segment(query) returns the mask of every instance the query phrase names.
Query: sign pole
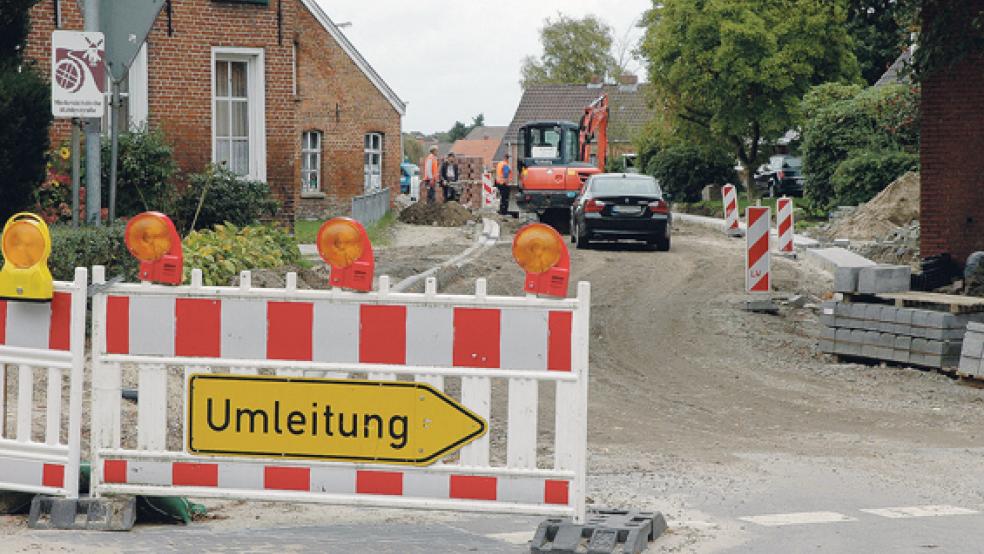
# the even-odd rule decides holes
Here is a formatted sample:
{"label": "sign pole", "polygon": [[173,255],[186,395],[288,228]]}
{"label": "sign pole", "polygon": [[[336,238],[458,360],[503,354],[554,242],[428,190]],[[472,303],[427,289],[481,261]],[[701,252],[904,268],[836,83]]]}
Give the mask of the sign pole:
{"label": "sign pole", "polygon": [[120,126],[119,124],[120,112],[120,86],[118,81],[113,80],[112,86],[111,105],[111,163],[109,189],[108,223],[111,224],[115,221],[118,154],[118,142]]}
{"label": "sign pole", "polygon": [[81,134],[80,127],[82,123],[78,118],[72,118],[72,142],[71,146],[72,150],[72,226],[76,228],[79,227],[80,190],[81,166]]}
{"label": "sign pole", "polygon": [[[97,118],[87,118],[85,131],[86,141],[86,223],[95,226],[100,226],[101,192],[100,133],[101,120]],[[84,31],[99,32],[99,0],[85,0],[84,5]]]}

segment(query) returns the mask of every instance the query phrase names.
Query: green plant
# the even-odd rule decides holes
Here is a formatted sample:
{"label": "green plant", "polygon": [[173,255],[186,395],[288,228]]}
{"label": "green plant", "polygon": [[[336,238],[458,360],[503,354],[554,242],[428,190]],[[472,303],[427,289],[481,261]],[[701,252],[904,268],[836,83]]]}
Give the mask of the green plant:
{"label": "green plant", "polygon": [[121,224],[99,227],[89,227],[75,228],[62,224],[50,226],[52,241],[52,254],[49,260],[49,266],[55,279],[62,280],[73,280],[75,267],[90,267],[94,265],[102,265],[106,267],[107,278],[122,275],[125,279],[131,281],[135,279],[137,274],[137,262],[126,249],[124,235],[125,226]]}
{"label": "green plant", "polygon": [[723,184],[736,181],[737,177],[733,167],[735,162],[726,150],[703,148],[691,145],[673,145],[662,150],[652,157],[646,171],[660,181],[663,190],[671,194],[675,200],[691,202],[701,200],[701,189],[710,184]]}
{"label": "green plant", "polygon": [[[137,131],[121,133],[119,139],[119,153],[117,176],[116,215],[125,217],[135,215],[144,211],[153,210],[171,214],[176,194],[173,179],[179,168],[173,158],[173,149],[160,130],[149,130],[145,128]],[[108,202],[111,158],[111,145],[108,138],[104,138],[102,144],[102,198]]]}
{"label": "green plant", "polygon": [[240,226],[244,226],[258,223],[262,217],[275,215],[278,209],[278,203],[271,196],[269,186],[263,182],[246,179],[225,168],[210,164],[203,173],[190,175],[188,186],[179,195],[174,212],[176,221],[182,230],[203,229],[227,222]]}
{"label": "green plant", "polygon": [[854,152],[843,162],[839,164],[831,179],[838,204],[847,205],[856,205],[869,200],[895,179],[909,171],[918,170],[919,160],[917,155],[902,150],[866,150]]}
{"label": "green plant", "polygon": [[266,225],[240,227],[230,223],[215,225],[213,230],[201,230],[190,233],[183,241],[184,263],[184,281],[189,282],[191,268],[197,268],[203,270],[203,280],[205,285],[228,285],[234,277],[244,270],[257,269],[271,269],[291,265],[300,265],[302,261],[301,255],[295,239],[285,231],[277,227]]}

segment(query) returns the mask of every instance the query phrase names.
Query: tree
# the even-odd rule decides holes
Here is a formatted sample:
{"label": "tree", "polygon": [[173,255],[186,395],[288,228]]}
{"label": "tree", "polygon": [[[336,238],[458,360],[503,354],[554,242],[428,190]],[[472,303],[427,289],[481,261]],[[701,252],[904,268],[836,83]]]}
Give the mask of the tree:
{"label": "tree", "polygon": [[850,38],[844,29],[846,17],[845,0],[822,2],[811,0],[665,0],[646,15],[646,34],[641,47],[655,90],[653,96],[658,114],[678,133],[712,145],[728,145],[743,166],[746,187],[751,191],[753,171],[762,158],[761,144],[778,138],[794,126],[801,98],[811,86],[830,81],[857,82],[860,75]]}
{"label": "tree", "polygon": [[424,146],[418,138],[412,134],[408,133],[403,133],[403,149],[404,159],[414,164],[419,163],[426,155]]}
{"label": "tree", "polygon": [[610,26],[595,16],[589,15],[581,19],[575,19],[558,13],[557,20],[547,18],[539,32],[544,54],[538,59],[528,56],[523,60],[521,84],[524,89],[534,84],[561,84],[566,83],[583,84],[588,82],[594,77],[604,78],[615,72],[616,61],[611,52],[613,41],[613,32]]}
{"label": "tree", "polygon": [[460,121],[456,121],[452,128],[448,132],[447,141],[452,143],[458,140],[463,138],[467,135],[469,131],[469,127]]}
{"label": "tree", "polygon": [[901,21],[900,15],[904,8],[898,0],[852,0],[848,6],[847,29],[854,43],[854,53],[858,60],[862,76],[868,84],[874,84],[906,47],[908,42],[908,34]]}
{"label": "tree", "polygon": [[43,179],[49,140],[48,131],[52,118],[50,110],[50,89],[33,66],[23,62],[23,49],[29,29],[29,10],[36,0],[4,0],[0,5],[0,168],[4,172],[0,183],[0,223],[11,215],[33,204],[32,191]]}
{"label": "tree", "polygon": [[473,117],[472,124],[469,129],[469,132],[477,127],[481,127],[485,125],[485,120],[484,113],[479,113],[477,116]]}

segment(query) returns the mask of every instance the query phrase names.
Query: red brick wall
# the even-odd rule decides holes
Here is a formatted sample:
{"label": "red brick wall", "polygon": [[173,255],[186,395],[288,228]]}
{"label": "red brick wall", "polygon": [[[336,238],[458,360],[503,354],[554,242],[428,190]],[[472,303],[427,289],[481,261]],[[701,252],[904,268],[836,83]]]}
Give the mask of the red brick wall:
{"label": "red brick wall", "polygon": [[325,44],[326,32],[318,21],[306,10],[299,17],[296,39],[298,43],[298,69],[299,125],[302,130],[318,130],[323,133],[321,189],[325,198],[300,198],[298,206],[298,217],[318,217],[348,213],[350,209],[350,197],[364,193],[363,145],[365,133],[376,132],[383,134],[382,186],[391,189],[393,198],[399,193],[401,150],[400,138],[401,124],[399,113],[334,41]]}
{"label": "red brick wall", "polygon": [[[962,264],[973,251],[984,250],[984,145],[984,52],[964,60],[950,71],[942,70],[923,81],[921,108],[921,253],[924,257],[947,252]],[[984,10],[984,0],[969,0],[979,9]]]}

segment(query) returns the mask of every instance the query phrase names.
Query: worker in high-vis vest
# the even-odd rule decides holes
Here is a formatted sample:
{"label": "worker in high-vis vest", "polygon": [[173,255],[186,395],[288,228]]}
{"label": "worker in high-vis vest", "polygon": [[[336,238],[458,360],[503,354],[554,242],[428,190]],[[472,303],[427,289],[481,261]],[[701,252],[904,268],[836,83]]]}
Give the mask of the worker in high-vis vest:
{"label": "worker in high-vis vest", "polygon": [[497,164],[495,176],[495,185],[499,193],[500,198],[499,215],[507,215],[509,204],[511,170],[511,166],[509,165],[510,155],[505,153],[504,159]]}
{"label": "worker in high-vis vest", "polygon": [[434,145],[429,148],[429,154],[424,163],[424,172],[423,181],[426,188],[427,202],[432,204],[435,200],[435,195],[436,187],[439,181],[439,163],[437,159],[438,146]]}

